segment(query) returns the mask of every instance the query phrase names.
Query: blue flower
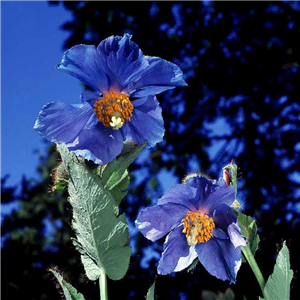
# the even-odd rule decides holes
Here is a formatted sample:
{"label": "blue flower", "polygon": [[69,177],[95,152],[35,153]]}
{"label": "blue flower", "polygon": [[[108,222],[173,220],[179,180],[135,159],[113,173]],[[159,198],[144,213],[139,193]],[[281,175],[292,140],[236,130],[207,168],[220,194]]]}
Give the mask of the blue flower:
{"label": "blue flower", "polygon": [[222,178],[218,181],[208,179],[199,175],[190,178],[185,184],[179,184],[172,187],[167,191],[163,197],[159,199],[157,205],[145,209],[140,212],[136,221],[136,226],[146,238],[153,242],[167,235],[163,248],[163,252],[158,265],[158,274],[164,275],[183,270],[189,266],[197,257],[201,263],[210,274],[222,280],[229,280],[230,283],[235,282],[237,273],[241,264],[241,251],[240,246],[245,246],[246,242],[237,223],[237,219],[236,215],[230,207],[235,199],[235,192],[232,186],[227,187]]}
{"label": "blue flower", "polygon": [[54,102],[46,104],[42,109],[34,125],[34,129],[51,142],[67,145],[70,151],[98,164],[106,164],[115,158],[122,150],[124,141],[130,141],[137,144],[141,144],[147,141],[147,146],[152,147],[162,140],[165,131],[163,121],[161,109],[157,100],[156,95],[166,90],[179,86],[186,86],[182,72],[177,65],[157,57],[145,56],[136,44],[130,40],[131,36],[126,33],[123,37],[117,36],[111,36],[102,41],[97,47],[90,45],[76,45],[65,52],[61,62],[57,68],[64,71],[77,78],[94,90],[81,93],[81,103],[72,105],[66,103]]}

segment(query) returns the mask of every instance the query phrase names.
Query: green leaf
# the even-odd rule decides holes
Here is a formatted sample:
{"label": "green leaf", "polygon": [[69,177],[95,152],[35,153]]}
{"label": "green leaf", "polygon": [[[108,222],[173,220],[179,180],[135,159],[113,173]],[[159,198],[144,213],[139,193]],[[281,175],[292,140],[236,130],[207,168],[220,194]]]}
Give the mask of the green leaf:
{"label": "green leaf", "polygon": [[283,246],[278,255],[274,269],[273,273],[268,279],[264,289],[264,294],[265,300],[290,300],[290,287],[291,281],[293,277],[293,272],[290,268],[289,251],[284,241]]}
{"label": "green leaf", "polygon": [[234,300],[235,298],[235,296],[233,292],[230,288],[227,288],[224,294],[220,292],[216,293],[211,291],[205,290],[202,293],[202,299],[205,300]]}
{"label": "green leaf", "polygon": [[112,196],[111,192],[104,187],[100,176],[85,167],[75,155],[71,154],[65,146],[61,145],[58,148],[61,154],[64,165],[69,175],[69,183],[68,188],[69,196],[69,200],[73,208],[73,215],[72,226],[77,237],[72,241],[80,254],[87,276],[90,280],[94,280],[98,279],[103,270],[111,280],[116,280],[121,279],[126,273],[129,265],[129,261],[131,253],[131,249],[127,244],[129,239],[127,222],[124,214],[118,216],[118,207]]}
{"label": "green leaf", "polygon": [[85,299],[83,295],[82,294],[77,292],[77,291],[71,284],[67,283],[59,273],[52,269],[49,269],[49,271],[53,273],[60,285],[64,293],[66,300],[83,300]]}
{"label": "green leaf", "polygon": [[118,179],[116,184],[114,184],[111,186],[105,186],[106,189],[107,187],[110,191],[117,205],[119,205],[120,204],[122,199],[127,195],[129,183],[130,183],[130,178],[127,170],[125,170],[122,176]]}
{"label": "green leaf", "polygon": [[155,298],[154,293],[155,289],[155,285],[156,281],[155,279],[153,283],[151,286],[148,291],[146,298],[146,300],[154,300]]}
{"label": "green leaf", "polygon": [[246,237],[248,245],[254,257],[256,251],[258,248],[259,241],[259,237],[257,233],[257,227],[255,221],[250,216],[246,216],[245,214],[238,212],[238,223],[240,227],[242,235]]}
{"label": "green leaf", "polygon": [[145,146],[147,144],[145,143],[137,146],[130,151],[122,154],[111,162],[106,165],[104,170],[101,176],[104,187],[110,191],[118,206],[122,199],[127,195],[127,191],[130,180],[129,175],[127,169],[132,163],[136,158]]}

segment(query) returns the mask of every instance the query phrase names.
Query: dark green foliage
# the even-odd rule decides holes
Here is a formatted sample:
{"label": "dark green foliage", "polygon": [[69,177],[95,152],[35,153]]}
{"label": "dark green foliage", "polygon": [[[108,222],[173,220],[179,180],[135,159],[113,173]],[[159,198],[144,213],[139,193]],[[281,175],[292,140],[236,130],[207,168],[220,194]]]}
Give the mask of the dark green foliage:
{"label": "dark green foliage", "polygon": [[[66,280],[77,283],[74,286],[82,285],[90,291],[94,289],[93,285],[87,285],[87,281],[84,277],[84,271],[81,265],[79,253],[75,250],[71,239],[74,235],[71,229],[71,207],[67,201],[67,195],[62,192],[52,192],[52,171],[60,160],[59,155],[56,151],[54,145],[48,147],[47,153],[40,158],[41,163],[38,169],[40,176],[40,181],[35,181],[24,178],[21,185],[21,190],[16,190],[7,202],[17,201],[19,209],[13,210],[11,214],[4,217],[2,223],[2,241],[1,258],[2,284],[1,290],[3,299],[30,299],[34,300],[55,299],[62,299],[56,287],[53,275],[48,272],[47,268],[59,266]],[[7,191],[12,191],[2,184],[1,189],[1,194],[7,195]]]}
{"label": "dark green foliage", "polygon": [[[300,269],[298,237],[299,229],[299,210],[296,205],[299,199],[300,123],[300,42],[300,7],[298,2],[245,1],[218,2],[183,1],[179,2],[123,1],[64,1],[63,5],[73,13],[73,19],[62,26],[71,35],[64,45],[65,49],[80,43],[97,45],[103,39],[110,35],[121,35],[126,32],[133,34],[132,40],[137,43],[146,55],[158,56],[178,64],[183,70],[185,78],[189,86],[166,92],[158,96],[162,107],[166,130],[164,141],[151,150],[143,150],[142,155],[130,168],[131,180],[129,192],[120,205],[132,226],[140,208],[154,203],[164,193],[156,174],[163,168],[175,175],[178,181],[190,172],[204,171],[212,177],[221,177],[222,168],[234,158],[241,170],[241,177],[238,181],[238,200],[242,203],[243,212],[256,220],[260,237],[260,246],[256,253],[256,257],[265,277],[272,273],[276,253],[276,245],[285,239],[290,250],[291,266],[295,273]],[[24,178],[22,193],[15,193],[3,186],[5,203],[17,198],[19,209],[3,220],[2,235],[7,236],[2,252],[3,293],[9,291],[12,299],[61,299],[45,269],[54,263],[63,271],[66,279],[89,299],[98,297],[98,290],[84,278],[79,259],[70,240],[73,234],[70,229],[71,216],[65,195],[49,192],[51,168],[56,165],[57,157],[52,148],[51,154],[40,166],[41,181],[34,184]],[[140,264],[146,248],[151,246],[154,254],[161,250],[159,243],[152,244],[134,230],[130,234],[135,250],[127,276],[119,282],[109,282],[108,290],[110,299],[139,299],[144,298],[155,277],[157,259],[154,255],[149,258],[149,268],[143,269]],[[188,300],[201,299],[201,290],[225,291],[229,284],[211,277],[199,263],[196,269],[187,274],[183,273],[170,276],[157,276],[155,292],[159,299],[181,299],[181,295],[188,293]],[[237,284],[231,287],[238,299],[254,299],[261,293],[248,265],[243,265],[238,275]],[[56,225],[51,241],[46,234],[44,223],[45,218]],[[291,299],[299,299],[300,286],[297,278],[292,281]],[[12,255],[18,248],[19,256]]]}

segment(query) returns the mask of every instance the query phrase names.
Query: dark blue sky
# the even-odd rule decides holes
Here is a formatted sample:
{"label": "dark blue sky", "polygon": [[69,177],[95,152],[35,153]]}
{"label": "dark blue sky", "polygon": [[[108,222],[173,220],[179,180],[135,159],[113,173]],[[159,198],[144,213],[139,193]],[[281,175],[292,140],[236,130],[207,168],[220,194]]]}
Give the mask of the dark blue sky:
{"label": "dark blue sky", "polygon": [[71,15],[62,5],[51,6],[45,1],[10,1],[1,3],[1,114],[1,177],[10,173],[8,184],[14,185],[20,182],[23,174],[29,177],[37,178],[38,155],[33,152],[37,149],[43,151],[45,145],[41,136],[32,129],[41,107],[48,102],[59,101],[74,103],[78,103],[82,88],[78,80],[55,68],[62,58],[63,53],[62,46],[68,34],[60,29],[60,25],[71,19]]}

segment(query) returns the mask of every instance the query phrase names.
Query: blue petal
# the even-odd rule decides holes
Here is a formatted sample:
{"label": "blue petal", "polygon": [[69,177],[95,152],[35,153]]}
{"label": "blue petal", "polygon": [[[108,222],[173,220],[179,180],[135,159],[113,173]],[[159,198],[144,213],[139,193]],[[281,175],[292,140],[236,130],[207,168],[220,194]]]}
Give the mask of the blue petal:
{"label": "blue petal", "polygon": [[76,140],[72,144],[68,145],[70,151],[73,151],[76,155],[80,155],[86,159],[94,161],[97,164],[106,164],[114,159],[118,155],[120,154],[123,147],[123,136],[119,130],[113,130],[109,128],[104,127],[101,123],[97,123],[97,125],[90,129],[82,130]]}
{"label": "blue petal", "polygon": [[87,91],[82,92],[80,98],[82,103],[87,102],[90,104],[93,109],[94,109],[94,103],[102,97],[98,94],[94,92],[90,91],[87,90]]}
{"label": "blue petal", "polygon": [[221,228],[224,232],[228,232],[227,231],[228,226],[232,223],[236,223],[237,221],[237,216],[229,206],[224,204],[222,204],[218,206],[217,207],[214,211],[213,210],[212,217],[216,225]]}
{"label": "blue petal", "polygon": [[81,131],[85,128],[94,126],[97,122],[95,115],[90,105],[88,104],[72,105],[64,103],[57,102],[53,102],[45,105],[42,109],[35,123],[34,128],[36,130],[43,136],[51,142],[62,143],[72,143],[76,138]]}
{"label": "blue petal", "polygon": [[193,203],[193,198],[194,200],[197,190],[184,184],[177,184],[168,189],[164,195],[158,200],[158,204],[161,205],[168,203],[172,203],[179,204],[185,206],[191,211],[195,211],[196,209]]}
{"label": "blue petal", "polygon": [[229,238],[228,234],[223,231],[220,228],[216,227],[218,228],[214,228],[213,232],[213,236],[218,239],[229,239]]}
{"label": "blue petal", "polygon": [[217,227],[218,227],[224,232],[228,235],[235,248],[239,246],[245,246],[246,244],[245,240],[241,233],[240,229],[237,223],[237,219],[236,215],[230,207],[224,204],[220,204],[214,211],[212,216],[215,223]]}
{"label": "blue petal", "polygon": [[220,186],[212,192],[207,198],[205,202],[205,205],[209,211],[213,211],[215,208],[221,204],[224,204],[228,206],[231,206],[235,199],[235,191],[233,187],[231,186],[228,187],[224,186]]}
{"label": "blue petal", "polygon": [[147,113],[151,111],[155,111],[159,105],[159,102],[158,102],[156,97],[154,96],[148,96],[150,97],[145,97],[136,99],[132,101],[132,103],[135,109],[137,109],[142,112]]}
{"label": "blue petal", "polygon": [[176,270],[177,271],[183,270],[189,266],[192,262],[196,256],[196,254],[187,243],[185,235],[182,231],[182,226],[175,229],[168,235],[164,244],[164,250],[161,258],[159,262],[157,270],[159,275],[166,275],[171,273]]}
{"label": "blue petal", "polygon": [[82,45],[77,45],[71,48],[64,53],[61,63],[59,64],[57,68],[64,71],[77,78],[83,82],[87,85],[103,93],[110,89],[110,82],[107,76],[103,71],[101,64],[99,55],[95,46],[89,45],[84,45],[80,44]]}
{"label": "blue petal", "polygon": [[151,207],[146,208],[140,212],[137,219],[135,223],[137,227],[145,237],[154,242],[169,233],[173,229],[179,225],[186,214],[189,210],[188,208],[179,204],[167,203],[163,205],[158,205]]}
{"label": "blue petal", "polygon": [[116,89],[127,93],[134,97],[143,97],[160,93],[168,89],[174,88],[176,86],[186,86],[181,69],[176,65],[160,58],[156,57],[144,56],[142,52],[134,42],[130,41],[131,35],[125,34],[122,38],[118,36],[112,36],[102,41],[99,45],[97,49],[99,53],[102,68],[112,81],[112,86]]}
{"label": "blue petal", "polygon": [[195,247],[198,255],[199,260],[208,272],[212,275],[222,280],[229,280],[231,284],[235,282],[237,273],[241,265],[241,251],[240,247],[235,249],[233,245],[230,240],[212,238],[208,242],[204,243],[197,244]]}
{"label": "blue petal", "polygon": [[201,175],[192,178],[185,184],[196,189],[197,193],[194,200],[195,205],[199,210],[200,206],[202,210],[208,212],[207,208],[205,206],[206,200],[209,195],[215,190],[214,181],[210,180],[205,177]]}
{"label": "blue petal", "polygon": [[117,36],[112,36],[107,38],[100,43],[97,49],[100,59],[101,67],[109,77],[112,83],[113,88],[122,91],[128,92],[128,88],[127,90],[126,87],[131,80],[131,78],[133,75],[147,67],[149,64],[143,55],[142,51],[139,48],[136,43],[130,41],[131,36],[126,33],[123,37]]}
{"label": "blue petal", "polygon": [[169,89],[172,89],[177,86],[185,86],[187,85],[183,78],[183,74],[181,70],[177,65],[157,57],[146,56],[149,63],[149,66],[133,76],[130,80],[131,82],[128,88],[128,92],[134,97],[144,97],[150,95],[155,95]]}
{"label": "blue petal", "polygon": [[189,247],[189,254],[186,256],[182,256],[180,257],[174,270],[174,272],[178,272],[183,270],[185,269],[192,264],[192,263],[197,257],[197,253],[195,249],[195,247],[191,246],[193,247]]}
{"label": "blue petal", "polygon": [[221,204],[225,204],[229,206],[234,202],[235,198],[235,192],[232,186],[228,187],[224,184],[220,184],[218,181],[208,179],[202,176],[197,176],[188,181],[187,184],[193,187],[197,188],[198,193],[197,196],[197,204],[198,208],[204,211],[208,212],[212,212],[217,206]]}
{"label": "blue petal", "polygon": [[[151,110],[147,111],[150,107],[143,107],[142,105],[134,108],[132,116],[130,121],[126,122],[126,124],[122,127],[122,131],[127,140],[131,140],[137,144],[141,144],[147,141],[147,147],[153,147],[157,143],[162,141],[165,132],[163,120],[161,112],[161,108],[158,103],[155,97],[148,97],[146,102],[151,102],[151,106],[155,102],[155,110]],[[133,105],[134,103],[137,101],[133,101]]]}

